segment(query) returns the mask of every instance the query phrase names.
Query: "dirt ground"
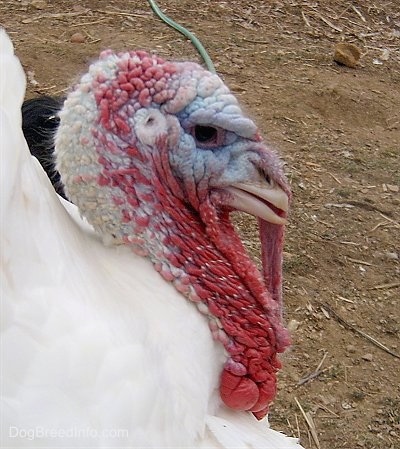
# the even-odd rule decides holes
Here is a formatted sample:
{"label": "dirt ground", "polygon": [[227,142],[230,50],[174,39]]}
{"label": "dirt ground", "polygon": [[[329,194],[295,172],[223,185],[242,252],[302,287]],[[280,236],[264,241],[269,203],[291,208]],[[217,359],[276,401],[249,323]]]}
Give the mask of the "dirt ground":
{"label": "dirt ground", "polygon": [[[387,449],[400,447],[400,311],[400,147],[400,0],[379,2],[374,0],[296,0],[264,1],[159,0],[160,7],[173,18],[196,33],[210,53],[218,71],[259,124],[268,142],[279,150],[285,160],[294,195],[286,242],[284,271],[285,315],[293,334],[293,345],[284,357],[284,367],[280,376],[280,390],[270,415],[273,427],[299,437],[306,448],[350,448]],[[71,83],[104,48],[122,49],[145,48],[168,58],[200,60],[192,45],[180,34],[172,30],[155,17],[146,1],[1,0],[0,5],[0,22],[10,34],[29,78],[27,97],[39,94],[63,94]],[[355,70],[333,62],[333,47],[341,41],[357,44],[363,55]],[[238,219],[245,239],[251,251],[257,246],[254,230],[244,219]]]}

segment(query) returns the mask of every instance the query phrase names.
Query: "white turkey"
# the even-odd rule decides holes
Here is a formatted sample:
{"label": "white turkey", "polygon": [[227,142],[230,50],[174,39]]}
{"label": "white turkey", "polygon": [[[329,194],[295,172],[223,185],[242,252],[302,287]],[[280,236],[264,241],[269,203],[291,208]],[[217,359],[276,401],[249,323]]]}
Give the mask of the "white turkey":
{"label": "white turkey", "polygon": [[[57,196],[39,163],[30,155],[21,130],[21,109],[25,88],[25,76],[6,33],[0,29],[1,221],[1,296],[2,394],[1,447],[58,447],[243,448],[300,449],[297,441],[269,428],[267,417],[268,406],[276,394],[276,373],[280,366],[277,356],[288,344],[288,335],[282,323],[281,260],[283,235],[290,193],[278,157],[265,146],[253,122],[243,114],[234,96],[219,78],[192,62],[168,62],[142,51],[119,53],[105,50],[71,91],[62,109],[56,139],[57,168],[73,206]],[[261,274],[245,251],[228,217],[232,210],[242,210],[259,218],[263,268]]]}

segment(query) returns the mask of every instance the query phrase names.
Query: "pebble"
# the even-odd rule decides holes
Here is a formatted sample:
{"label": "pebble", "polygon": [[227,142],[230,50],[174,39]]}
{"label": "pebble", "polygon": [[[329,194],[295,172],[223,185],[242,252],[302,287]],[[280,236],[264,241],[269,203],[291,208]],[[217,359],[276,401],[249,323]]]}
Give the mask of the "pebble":
{"label": "pebble", "polygon": [[384,253],[385,257],[390,260],[398,260],[399,258],[399,256],[397,252],[389,252],[389,251]]}
{"label": "pebble", "polygon": [[84,35],[82,33],[78,32],[75,32],[70,38],[70,42],[73,43],[84,43],[86,39]]}
{"label": "pebble", "polygon": [[362,357],[363,360],[368,361],[372,361],[373,359],[373,355],[370,353],[366,353],[368,354],[364,354]]}
{"label": "pebble", "polygon": [[333,60],[339,64],[344,65],[351,68],[356,68],[357,65],[361,56],[361,51],[356,45],[349,43],[344,42],[336,43]]}
{"label": "pebble", "polygon": [[389,191],[394,193],[398,193],[400,189],[398,185],[386,184],[387,187]]}
{"label": "pebble", "polygon": [[32,0],[31,2],[31,6],[35,8],[35,9],[42,10],[46,8],[47,6],[47,5],[46,1],[42,0]]}

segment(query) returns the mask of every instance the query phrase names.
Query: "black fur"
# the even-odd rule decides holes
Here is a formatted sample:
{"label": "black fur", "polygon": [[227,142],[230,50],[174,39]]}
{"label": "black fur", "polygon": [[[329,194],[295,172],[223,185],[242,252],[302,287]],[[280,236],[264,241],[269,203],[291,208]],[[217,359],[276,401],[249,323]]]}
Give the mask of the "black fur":
{"label": "black fur", "polygon": [[64,98],[60,98],[47,96],[31,99],[24,102],[22,106],[22,129],[29,148],[32,155],[36,157],[46,172],[57,193],[64,198],[67,199],[64,191],[64,187],[61,181],[59,172],[56,170],[54,154],[54,136],[59,124],[59,119],[58,114],[64,102]]}

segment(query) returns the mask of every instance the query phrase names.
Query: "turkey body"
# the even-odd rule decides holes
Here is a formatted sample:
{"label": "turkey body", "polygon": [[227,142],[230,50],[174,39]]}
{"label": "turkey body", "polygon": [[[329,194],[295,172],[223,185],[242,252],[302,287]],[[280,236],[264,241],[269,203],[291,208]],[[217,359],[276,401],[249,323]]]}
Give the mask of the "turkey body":
{"label": "turkey body", "polygon": [[24,74],[5,32],[0,29],[0,67],[8,67],[0,87],[0,111],[2,167],[7,167],[1,177],[2,264],[1,268],[2,302],[1,340],[2,350],[2,398],[1,447],[115,447],[156,448],[189,447],[226,448],[240,447],[281,449],[300,448],[296,441],[270,429],[266,417],[258,422],[250,412],[233,410],[224,404],[219,391],[220,377],[227,359],[227,350],[210,331],[208,313],[201,314],[191,301],[186,300],[173,282],[167,280],[154,269],[154,261],[124,244],[114,244],[112,235],[105,238],[84,219],[76,207],[57,196],[39,163],[31,156],[23,136],[20,110],[25,88]]}

